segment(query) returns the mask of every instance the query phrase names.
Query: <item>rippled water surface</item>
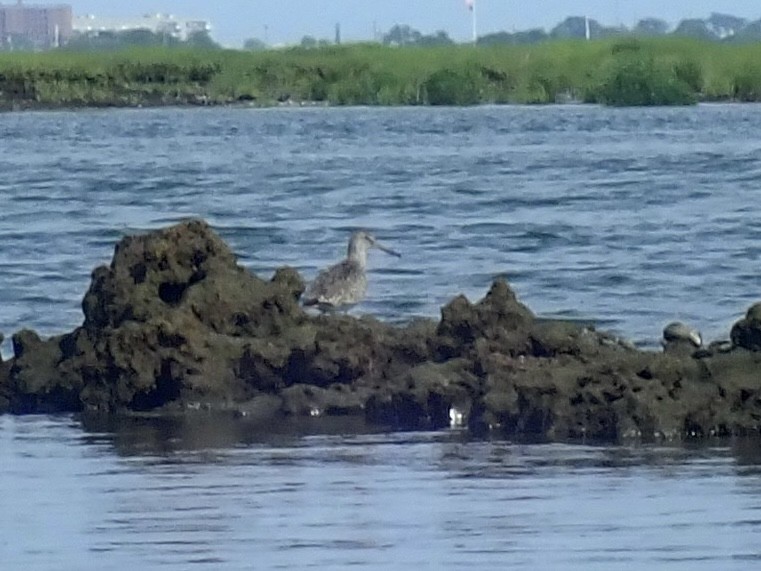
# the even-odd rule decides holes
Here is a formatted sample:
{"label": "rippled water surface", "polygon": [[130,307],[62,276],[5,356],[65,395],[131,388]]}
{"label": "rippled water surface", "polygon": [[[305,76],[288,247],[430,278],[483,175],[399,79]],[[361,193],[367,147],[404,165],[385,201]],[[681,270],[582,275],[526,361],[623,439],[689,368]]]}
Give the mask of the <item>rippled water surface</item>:
{"label": "rippled water surface", "polygon": [[484,294],[494,276],[505,274],[523,301],[539,314],[594,320],[641,344],[655,345],[665,322],[681,318],[700,328],[707,338],[726,337],[731,324],[759,295],[756,279],[761,251],[758,190],[761,178],[761,106],[739,105],[670,109],[605,109],[593,107],[483,107],[464,109],[223,109],[99,111],[7,114],[0,116],[0,195],[0,273],[3,287],[0,302],[0,330],[9,333],[24,325],[49,333],[67,331],[81,322],[80,302],[94,267],[109,260],[116,240],[125,233],[158,227],[191,215],[209,219],[251,270],[268,276],[278,265],[291,264],[312,278],[317,269],[342,256],[350,228],[367,227],[405,256],[400,260],[373,251],[371,285],[367,301],[356,310],[402,321],[416,315],[437,317],[440,306],[462,291],[475,300]]}
{"label": "rippled water surface", "polygon": [[2,490],[0,550],[4,569],[48,570],[75,569],[344,569],[589,569],[744,570],[761,567],[761,459],[758,441],[694,449],[655,447],[606,448],[581,445],[468,442],[461,433],[364,434],[351,427],[335,426],[333,433],[283,432],[262,436],[261,429],[234,421],[134,422],[121,425],[117,431],[67,418],[0,418],[0,486]]}
{"label": "rippled water surface", "polygon": [[[743,105],[678,109],[616,110],[587,107],[483,107],[468,109],[241,109],[94,111],[0,114],[0,331],[7,334],[27,326],[46,334],[68,331],[81,322],[80,302],[95,266],[109,261],[116,241],[126,233],[159,227],[193,215],[208,219],[250,269],[264,276],[286,263],[307,275],[343,255],[349,230],[364,226],[404,256],[398,260],[373,251],[368,299],[354,311],[402,321],[418,315],[437,317],[440,306],[460,291],[478,299],[497,275],[506,275],[521,299],[540,315],[593,320],[645,346],[655,346],[664,323],[679,318],[699,327],[707,338],[726,337],[731,324],[759,295],[761,147],[761,106]],[[482,569],[761,569],[761,473],[758,441],[694,449],[466,442],[462,433],[370,435],[354,426],[304,426],[297,432],[216,420],[133,422],[114,426],[64,417],[0,417],[0,569],[267,569],[271,568]]]}

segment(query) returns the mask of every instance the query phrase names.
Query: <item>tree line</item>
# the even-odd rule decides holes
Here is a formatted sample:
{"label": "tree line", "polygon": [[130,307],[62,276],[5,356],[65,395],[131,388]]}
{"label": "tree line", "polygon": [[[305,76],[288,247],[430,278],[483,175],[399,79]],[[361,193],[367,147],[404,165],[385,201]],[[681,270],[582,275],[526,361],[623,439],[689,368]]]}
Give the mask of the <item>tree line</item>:
{"label": "tree line", "polygon": [[[596,20],[582,16],[570,16],[548,31],[541,28],[512,32],[503,31],[480,36],[476,42],[480,45],[529,45],[552,40],[585,39],[588,25],[590,39],[604,39],[624,36],[647,37],[663,37],[670,36],[731,43],[756,42],[761,41],[761,20],[752,21],[727,14],[713,13],[706,19],[684,19],[673,30],[667,21],[656,18],[645,18],[636,23],[633,27],[619,26],[605,26]],[[457,43],[444,31],[437,31],[432,34],[425,34],[408,25],[397,24],[379,38],[381,44],[392,46],[445,46]],[[316,48],[333,44],[328,39],[317,39],[312,36],[304,36],[299,45],[304,48]],[[252,38],[244,44],[244,49],[267,49],[265,43],[260,40]]]}
{"label": "tree line", "polygon": [[[685,19],[672,29],[668,22],[655,18],[642,19],[630,28],[623,26],[606,26],[594,19],[588,19],[582,16],[570,16],[548,31],[540,28],[511,32],[503,31],[480,36],[476,42],[480,45],[532,45],[552,40],[585,39],[588,30],[590,39],[601,39],[621,37],[681,37],[725,43],[744,43],[761,42],[761,19],[753,21],[727,14],[713,13],[706,19]],[[214,49],[222,48],[206,31],[193,33],[184,41],[169,34],[142,29],[75,35],[64,48],[68,50],[87,51],[116,50],[131,47],[176,47]],[[431,34],[425,34],[408,25],[398,24],[376,39],[379,43],[389,46],[413,46],[428,47],[452,45],[456,43],[445,31],[437,31]],[[300,40],[299,46],[306,49],[326,47],[336,42],[307,35]],[[271,47],[258,38],[250,38],[244,42],[243,49],[249,51],[265,50]],[[23,38],[17,38],[10,45],[15,51],[33,51],[34,46],[25,44]]]}

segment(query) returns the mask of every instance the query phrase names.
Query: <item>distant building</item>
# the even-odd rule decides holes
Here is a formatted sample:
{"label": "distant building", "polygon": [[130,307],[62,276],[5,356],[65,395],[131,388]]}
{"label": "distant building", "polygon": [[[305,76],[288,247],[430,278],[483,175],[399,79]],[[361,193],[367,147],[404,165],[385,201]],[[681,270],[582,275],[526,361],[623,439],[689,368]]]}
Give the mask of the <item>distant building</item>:
{"label": "distant building", "polygon": [[15,4],[7,5],[0,4],[0,47],[7,49],[18,47],[37,49],[44,49],[65,44],[72,35],[72,23],[73,19],[71,6],[63,4],[55,5],[26,5],[20,0]]}
{"label": "distant building", "polygon": [[165,34],[182,41],[187,40],[190,35],[199,32],[210,32],[211,26],[207,21],[178,18],[171,14],[154,13],[132,18],[114,18],[97,16],[92,14],[74,17],[73,28],[75,33],[86,35],[95,36],[105,32],[110,33],[140,30],[146,30],[158,34]]}

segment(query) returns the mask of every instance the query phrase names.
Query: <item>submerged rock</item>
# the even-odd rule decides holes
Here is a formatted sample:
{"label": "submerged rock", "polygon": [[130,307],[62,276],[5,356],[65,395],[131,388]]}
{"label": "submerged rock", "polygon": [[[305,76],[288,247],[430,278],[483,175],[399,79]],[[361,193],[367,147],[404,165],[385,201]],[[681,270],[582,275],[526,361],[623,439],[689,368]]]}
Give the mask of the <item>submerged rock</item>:
{"label": "submerged rock", "polygon": [[26,329],[13,335],[14,359],[0,363],[0,412],[24,413],[57,411],[168,412],[203,409],[233,411],[246,417],[357,416],[391,428],[436,429],[462,422],[472,431],[498,431],[504,435],[549,438],[645,439],[738,434],[758,430],[761,419],[761,304],[752,307],[732,330],[732,347],[694,351],[700,344],[690,328],[672,324],[664,330],[665,353],[637,350],[629,343],[590,327],[559,320],[537,319],[502,278],[495,281],[484,298],[474,303],[460,295],[442,308],[440,321],[418,320],[399,328],[368,317],[358,319],[345,315],[309,316],[298,305],[305,283],[296,270],[281,267],[270,280],[262,280],[239,265],[233,252],[205,222],[196,220],[119,241],[110,265],[97,268],[83,301],[84,323],[72,332],[44,340]]}

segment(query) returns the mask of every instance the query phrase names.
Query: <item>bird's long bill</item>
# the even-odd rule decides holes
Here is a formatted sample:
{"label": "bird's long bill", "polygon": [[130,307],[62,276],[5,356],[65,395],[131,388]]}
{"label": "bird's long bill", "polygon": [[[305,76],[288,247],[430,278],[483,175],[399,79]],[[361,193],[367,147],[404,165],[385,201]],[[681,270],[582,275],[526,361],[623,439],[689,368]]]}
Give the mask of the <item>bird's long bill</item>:
{"label": "bird's long bill", "polygon": [[401,257],[401,254],[383,245],[376,241],[375,240],[374,245],[375,247],[386,253],[397,257]]}

